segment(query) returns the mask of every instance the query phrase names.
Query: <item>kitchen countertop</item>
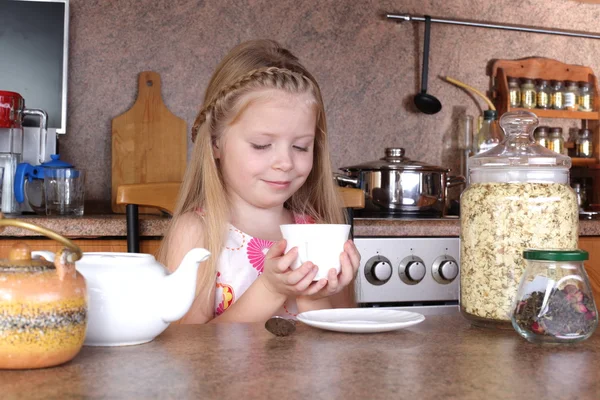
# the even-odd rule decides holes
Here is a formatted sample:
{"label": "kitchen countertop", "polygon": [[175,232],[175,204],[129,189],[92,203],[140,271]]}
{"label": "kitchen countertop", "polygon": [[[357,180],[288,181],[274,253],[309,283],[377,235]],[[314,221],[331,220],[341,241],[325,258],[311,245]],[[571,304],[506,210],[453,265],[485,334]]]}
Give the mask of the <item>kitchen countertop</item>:
{"label": "kitchen countertop", "polygon": [[584,342],[568,345],[538,345],[527,342],[512,330],[500,331],[472,327],[459,314],[448,316],[430,316],[421,324],[397,331],[373,334],[357,334],[323,331],[300,324],[293,335],[281,339],[267,332],[260,323],[248,324],[173,325],[151,343],[128,347],[84,347],[74,360],[62,366],[38,370],[0,372],[0,384],[3,399],[141,398],[208,399],[226,398],[277,399],[374,399],[378,398],[435,399],[513,399],[520,398],[543,399],[600,398],[600,337],[597,333]]}
{"label": "kitchen countertop", "polygon": [[[456,218],[432,219],[367,219],[355,218],[354,234],[358,237],[382,236],[397,237],[458,237],[460,233],[460,221]],[[50,217],[30,215],[22,216],[18,219],[44,226],[70,238],[79,238],[126,237],[126,221],[124,215],[110,214],[94,214],[81,217]],[[154,215],[140,215],[140,236],[145,237],[162,237],[167,228],[170,218],[166,216]],[[600,220],[580,220],[580,236],[600,236]],[[28,237],[39,236],[38,234],[17,228],[8,227],[0,233],[0,237]]]}

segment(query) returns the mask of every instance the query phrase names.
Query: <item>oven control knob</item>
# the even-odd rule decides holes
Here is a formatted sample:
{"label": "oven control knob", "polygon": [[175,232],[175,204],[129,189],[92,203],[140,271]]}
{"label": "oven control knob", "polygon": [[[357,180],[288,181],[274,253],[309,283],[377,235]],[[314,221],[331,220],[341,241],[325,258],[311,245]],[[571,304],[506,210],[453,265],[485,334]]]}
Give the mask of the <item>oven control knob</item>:
{"label": "oven control knob", "polygon": [[366,280],[374,285],[382,285],[388,281],[391,277],[392,273],[392,266],[390,261],[386,258],[382,256],[375,256],[370,259],[366,262],[364,271]]}
{"label": "oven control knob", "polygon": [[440,276],[444,279],[450,281],[454,279],[455,279],[458,274],[458,266],[455,261],[450,260],[446,260],[441,263],[439,270]]}
{"label": "oven control knob", "polygon": [[409,256],[402,260],[399,266],[399,276],[402,281],[407,284],[412,285],[419,283],[426,275],[426,267],[424,262],[421,258],[414,256]]}
{"label": "oven control knob", "polygon": [[432,274],[434,279],[439,283],[443,284],[447,284],[455,280],[459,273],[459,268],[458,263],[453,257],[446,255],[437,258],[434,262],[432,266]]}

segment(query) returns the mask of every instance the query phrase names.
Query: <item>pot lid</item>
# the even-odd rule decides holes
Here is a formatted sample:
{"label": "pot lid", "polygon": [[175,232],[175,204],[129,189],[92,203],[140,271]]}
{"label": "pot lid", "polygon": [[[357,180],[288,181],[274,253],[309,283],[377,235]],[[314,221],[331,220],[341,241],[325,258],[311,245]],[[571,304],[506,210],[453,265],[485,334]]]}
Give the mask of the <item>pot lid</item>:
{"label": "pot lid", "polygon": [[10,250],[8,259],[0,259],[0,272],[19,272],[23,273],[28,272],[38,272],[56,269],[53,263],[40,258],[32,258],[30,246],[22,242],[18,242],[13,245]]}
{"label": "pot lid", "polygon": [[385,148],[385,157],[378,160],[365,163],[353,166],[346,167],[342,167],[339,169],[349,172],[383,170],[410,170],[427,172],[449,172],[450,169],[428,164],[423,162],[414,161],[404,156],[405,152],[404,148],[394,148]]}

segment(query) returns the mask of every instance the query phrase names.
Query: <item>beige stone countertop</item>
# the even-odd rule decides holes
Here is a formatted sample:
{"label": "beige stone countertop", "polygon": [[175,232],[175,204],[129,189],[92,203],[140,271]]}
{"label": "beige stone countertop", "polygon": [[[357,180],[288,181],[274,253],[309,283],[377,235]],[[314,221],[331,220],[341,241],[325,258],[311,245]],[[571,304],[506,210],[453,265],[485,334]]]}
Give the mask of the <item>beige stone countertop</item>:
{"label": "beige stone countertop", "polygon": [[[379,236],[386,237],[458,237],[460,233],[460,222],[458,218],[429,219],[369,219],[355,218],[354,236],[361,237]],[[24,215],[17,218],[24,221],[44,226],[70,238],[126,237],[126,221],[124,215],[112,214],[94,214],[81,217],[48,217],[32,215]],[[140,235],[144,237],[162,237],[170,220],[169,216],[151,215],[140,215]],[[580,236],[600,236],[600,220],[580,220]],[[8,227],[0,233],[0,237],[17,237],[38,236],[40,235],[18,228]]]}
{"label": "beige stone countertop", "polygon": [[151,343],[126,347],[86,347],[69,363],[49,369],[0,372],[0,385],[3,399],[70,399],[93,398],[128,399],[446,399],[596,399],[600,397],[600,335],[596,333],[586,341],[568,345],[541,345],[528,343],[512,330],[498,331],[472,327],[461,315],[428,316],[423,323],[393,332],[366,334],[342,333],[321,330],[300,324],[296,332],[288,337],[275,337],[265,330],[262,323],[248,324],[173,325]]}

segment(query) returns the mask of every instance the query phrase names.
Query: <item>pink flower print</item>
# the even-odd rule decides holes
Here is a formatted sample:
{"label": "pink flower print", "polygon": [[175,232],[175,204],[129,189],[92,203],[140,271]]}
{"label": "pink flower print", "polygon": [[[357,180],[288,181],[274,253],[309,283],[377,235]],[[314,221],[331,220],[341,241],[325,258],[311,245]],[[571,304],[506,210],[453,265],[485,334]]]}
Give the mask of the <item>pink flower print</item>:
{"label": "pink flower print", "polygon": [[265,256],[267,252],[273,244],[273,242],[256,238],[252,238],[248,244],[247,249],[247,255],[248,259],[251,264],[257,271],[259,275],[263,272]]}
{"label": "pink flower print", "polygon": [[224,307],[224,303],[223,301],[217,306],[215,314],[215,316],[219,316],[220,315],[225,311]]}

